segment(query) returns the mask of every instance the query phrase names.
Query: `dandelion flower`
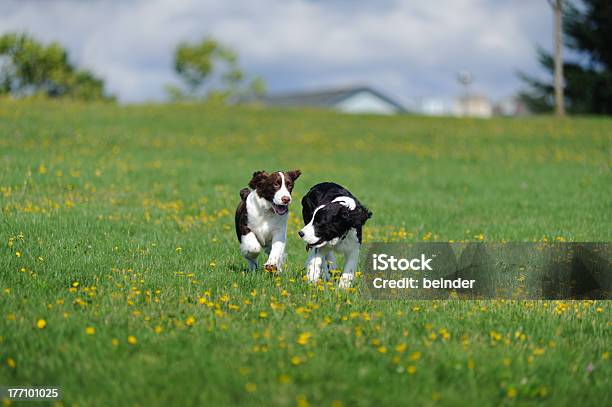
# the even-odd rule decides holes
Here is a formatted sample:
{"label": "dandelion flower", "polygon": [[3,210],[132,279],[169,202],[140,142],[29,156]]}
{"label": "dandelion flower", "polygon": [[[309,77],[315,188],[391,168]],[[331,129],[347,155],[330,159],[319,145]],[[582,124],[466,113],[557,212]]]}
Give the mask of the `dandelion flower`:
{"label": "dandelion flower", "polygon": [[88,326],[85,330],[86,334],[90,335],[94,335],[96,331],[95,328],[96,327]]}
{"label": "dandelion flower", "polygon": [[297,407],[309,407],[309,404],[307,400],[304,395],[299,395],[296,397],[296,401]]}
{"label": "dandelion flower", "polygon": [[297,340],[297,343],[303,346],[307,344],[310,339],[312,335],[312,334],[308,332],[305,332],[300,334]]}
{"label": "dandelion flower", "polygon": [[193,326],[195,324],[196,320],[194,316],[190,316],[185,320],[185,324],[188,326]]}
{"label": "dandelion flower", "polygon": [[14,369],[16,367],[16,363],[14,359],[10,357],[8,357],[6,361],[6,365],[7,364],[9,368]]}
{"label": "dandelion flower", "polygon": [[44,329],[46,326],[46,321],[43,319],[39,319],[36,324],[37,328],[40,329]]}
{"label": "dandelion flower", "polygon": [[127,338],[127,342],[131,345],[133,345],[137,344],[137,338],[133,335],[129,335]]}

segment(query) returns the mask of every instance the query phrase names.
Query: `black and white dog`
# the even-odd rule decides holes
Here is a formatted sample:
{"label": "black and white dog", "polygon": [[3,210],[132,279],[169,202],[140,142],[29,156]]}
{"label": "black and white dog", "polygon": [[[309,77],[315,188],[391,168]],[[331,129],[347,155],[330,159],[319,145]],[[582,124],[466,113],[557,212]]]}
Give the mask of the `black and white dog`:
{"label": "black and white dog", "polygon": [[357,268],[362,237],[362,227],[373,214],[357,200],[348,190],[337,184],[329,182],[324,182],[314,186],[302,199],[302,213],[305,225],[297,234],[306,242],[309,253],[306,267],[308,280],[313,282],[321,278],[329,280],[329,270],[335,266],[334,250],[345,255],[345,263],[339,286],[345,288],[350,286]]}
{"label": "black and white dog", "polygon": [[268,173],[264,171],[258,171],[254,173],[252,178],[248,185],[252,190],[245,188],[240,191],[241,201],[236,209],[235,220],[236,232],[240,245],[240,250],[243,256],[247,259],[250,271],[258,268],[257,258],[263,247],[269,255],[265,265],[267,271],[281,271],[285,256],[285,247],[288,216],[288,206],[291,201],[291,192],[297,179],[301,174],[300,170],[293,171]]}

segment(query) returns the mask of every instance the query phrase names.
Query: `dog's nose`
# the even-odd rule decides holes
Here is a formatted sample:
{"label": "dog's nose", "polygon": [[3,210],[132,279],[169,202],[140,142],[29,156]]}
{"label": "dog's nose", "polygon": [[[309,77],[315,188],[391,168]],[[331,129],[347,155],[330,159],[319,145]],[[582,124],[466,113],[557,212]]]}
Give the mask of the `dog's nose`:
{"label": "dog's nose", "polygon": [[304,231],[303,233],[300,229],[300,231],[298,231],[298,235],[302,238],[304,237]]}
{"label": "dog's nose", "polygon": [[287,204],[289,204],[291,200],[290,196],[285,196],[281,197],[281,199],[282,203],[286,205]]}

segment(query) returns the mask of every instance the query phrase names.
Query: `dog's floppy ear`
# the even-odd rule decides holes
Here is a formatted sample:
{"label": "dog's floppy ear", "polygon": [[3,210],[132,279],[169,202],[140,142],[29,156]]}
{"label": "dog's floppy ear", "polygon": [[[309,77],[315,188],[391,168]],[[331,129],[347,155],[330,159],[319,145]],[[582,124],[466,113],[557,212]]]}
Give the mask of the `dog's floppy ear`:
{"label": "dog's floppy ear", "polygon": [[297,169],[296,170],[288,171],[287,174],[294,182],[301,174],[302,173],[301,170]]}
{"label": "dog's floppy ear", "polygon": [[356,226],[361,226],[366,223],[367,220],[372,217],[372,212],[367,209],[366,207],[359,205],[355,208],[355,210],[351,212],[353,223]]}
{"label": "dog's floppy ear", "polygon": [[239,193],[241,198],[241,200],[245,201],[250,193],[251,192],[249,188],[242,188]]}
{"label": "dog's floppy ear", "polygon": [[255,189],[266,179],[268,178],[269,174],[265,171],[256,171],[255,173],[254,171],[252,178],[248,184],[250,188]]}

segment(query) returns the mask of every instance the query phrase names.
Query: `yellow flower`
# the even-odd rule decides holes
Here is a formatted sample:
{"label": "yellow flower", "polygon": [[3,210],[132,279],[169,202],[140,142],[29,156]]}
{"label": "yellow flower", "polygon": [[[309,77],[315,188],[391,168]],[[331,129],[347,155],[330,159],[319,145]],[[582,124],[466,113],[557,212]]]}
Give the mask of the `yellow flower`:
{"label": "yellow flower", "polygon": [[382,346],[378,347],[377,351],[382,354],[386,353],[387,352],[387,348],[385,346]]}
{"label": "yellow flower", "polygon": [[419,360],[421,356],[421,352],[415,351],[417,352],[413,352],[410,356],[410,360],[414,361]]}
{"label": "yellow flower", "polygon": [[88,326],[85,330],[86,334],[90,335],[94,335],[96,331],[95,328],[96,327]]}
{"label": "yellow flower", "polygon": [[400,343],[395,347],[395,351],[399,353],[402,353],[406,350],[407,346],[405,343]]}
{"label": "yellow flower", "polygon": [[294,356],[291,358],[291,362],[292,364],[297,366],[297,365],[301,364],[302,361],[300,357],[298,356]]}
{"label": "yellow flower", "polygon": [[307,400],[304,395],[299,395],[296,397],[296,401],[297,407],[309,407],[309,404]]}
{"label": "yellow flower", "polygon": [[155,326],[154,330],[156,334],[160,334],[163,330],[161,326],[160,325],[156,325],[158,326]]}
{"label": "yellow flower", "polygon": [[507,397],[510,398],[515,398],[517,394],[517,390],[515,388],[511,387],[507,389]]}
{"label": "yellow flower", "polygon": [[268,317],[268,313],[264,311],[262,311],[259,313],[259,317],[262,318],[266,318]]}
{"label": "yellow flower", "polygon": [[43,319],[39,319],[36,324],[37,328],[40,329],[44,329],[46,326],[46,321]]}
{"label": "yellow flower", "polygon": [[501,340],[502,336],[501,334],[493,330],[493,331],[490,332],[490,336],[493,341],[497,341]]}
{"label": "yellow flower", "polygon": [[245,384],[245,390],[250,393],[252,393],[256,391],[257,387],[255,383],[250,383],[250,382]]}
{"label": "yellow flower", "polygon": [[407,366],[407,370],[406,368],[408,374],[412,375],[412,374],[416,373],[417,367],[413,365],[411,365]]}
{"label": "yellow flower", "polygon": [[119,340],[115,338],[114,337],[111,341],[111,344],[116,347],[117,346],[119,345]]}
{"label": "yellow flower", "polygon": [[8,357],[6,361],[6,365],[7,364],[9,368],[14,369],[16,367],[16,363],[14,359],[10,357]]}
{"label": "yellow flower", "polygon": [[308,332],[305,332],[300,334],[297,340],[297,343],[303,346],[307,344],[312,335]]}
{"label": "yellow flower", "polygon": [[132,345],[138,344],[137,343],[137,338],[133,335],[129,335],[127,338],[127,342]]}
{"label": "yellow flower", "polygon": [[287,374],[283,374],[278,377],[279,384],[280,383],[285,384],[290,382],[290,378]]}
{"label": "yellow flower", "polygon": [[195,317],[191,316],[190,316],[185,320],[185,324],[188,326],[192,326],[194,325],[196,321]]}

